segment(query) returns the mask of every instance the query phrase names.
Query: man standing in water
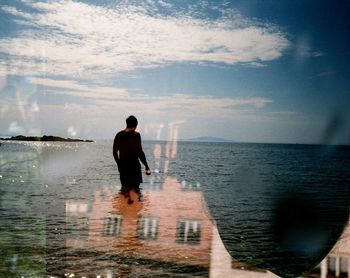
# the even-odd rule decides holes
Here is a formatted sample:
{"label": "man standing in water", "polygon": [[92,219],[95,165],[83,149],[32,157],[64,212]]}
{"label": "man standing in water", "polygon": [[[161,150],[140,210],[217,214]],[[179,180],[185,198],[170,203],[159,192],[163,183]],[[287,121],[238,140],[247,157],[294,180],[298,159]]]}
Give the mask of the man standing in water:
{"label": "man standing in water", "polygon": [[130,197],[130,192],[133,188],[138,194],[140,193],[139,188],[140,183],[142,183],[142,179],[141,166],[139,160],[139,158],[145,167],[145,173],[150,176],[151,172],[148,166],[146,158],[142,148],[141,141],[141,136],[136,130],[136,128],[138,123],[137,118],[131,115],[126,120],[126,129],[123,130],[117,133],[114,140],[113,151],[113,155],[116,162],[118,166],[122,188],[121,190],[125,197],[129,198],[128,203],[130,204],[133,202]]}

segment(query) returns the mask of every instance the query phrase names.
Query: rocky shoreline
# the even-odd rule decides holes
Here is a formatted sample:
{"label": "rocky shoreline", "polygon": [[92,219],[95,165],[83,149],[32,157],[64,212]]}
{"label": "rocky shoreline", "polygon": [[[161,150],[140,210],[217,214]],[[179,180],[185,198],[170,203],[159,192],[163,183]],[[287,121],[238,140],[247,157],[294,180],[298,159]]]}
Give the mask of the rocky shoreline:
{"label": "rocky shoreline", "polygon": [[9,138],[0,138],[0,140],[7,141],[34,141],[53,142],[95,142],[92,140],[75,139],[69,138],[64,138],[56,136],[45,136],[47,135],[41,136],[27,136],[20,135],[16,136],[13,136]]}

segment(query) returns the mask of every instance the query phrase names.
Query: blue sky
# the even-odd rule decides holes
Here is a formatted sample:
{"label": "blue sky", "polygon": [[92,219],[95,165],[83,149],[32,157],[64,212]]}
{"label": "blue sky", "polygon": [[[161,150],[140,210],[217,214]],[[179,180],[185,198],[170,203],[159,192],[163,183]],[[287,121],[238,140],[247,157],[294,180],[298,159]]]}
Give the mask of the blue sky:
{"label": "blue sky", "polygon": [[64,136],[90,138],[112,138],[117,131],[124,127],[125,118],[131,114],[138,116],[143,139],[183,139],[200,136],[213,136],[245,142],[318,143],[350,143],[349,88],[350,22],[347,18],[350,8],[349,1],[309,1],[167,1],[159,0],[137,1],[18,1],[1,1],[0,21],[0,133],[10,135],[21,133],[29,135],[52,134]]}

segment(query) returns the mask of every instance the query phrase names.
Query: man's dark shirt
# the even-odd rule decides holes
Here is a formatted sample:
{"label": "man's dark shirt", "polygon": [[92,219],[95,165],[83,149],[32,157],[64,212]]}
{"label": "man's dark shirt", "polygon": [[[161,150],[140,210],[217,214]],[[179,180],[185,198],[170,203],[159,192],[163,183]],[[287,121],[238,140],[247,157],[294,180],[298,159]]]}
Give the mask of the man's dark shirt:
{"label": "man's dark shirt", "polygon": [[142,178],[141,167],[139,160],[139,158],[146,168],[149,169],[144,152],[143,153],[141,142],[141,137],[139,133],[132,129],[126,129],[117,133],[114,140],[113,151],[113,155],[118,167],[120,173],[120,177],[122,185],[127,186],[135,186],[142,182]]}

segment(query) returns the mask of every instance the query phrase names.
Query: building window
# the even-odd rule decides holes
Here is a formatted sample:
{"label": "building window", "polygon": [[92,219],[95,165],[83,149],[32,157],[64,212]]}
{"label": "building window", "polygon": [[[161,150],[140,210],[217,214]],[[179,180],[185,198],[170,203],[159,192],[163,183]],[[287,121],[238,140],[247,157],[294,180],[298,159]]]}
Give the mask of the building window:
{"label": "building window", "polygon": [[70,237],[78,239],[78,238],[83,239],[87,237],[88,236],[89,226],[89,217],[88,219],[89,208],[88,204],[84,202],[78,202],[71,200],[67,200],[65,205],[66,213],[66,226],[67,230],[72,231],[75,233],[71,233]]}
{"label": "building window", "polygon": [[201,186],[199,182],[192,182],[184,180],[181,183],[181,190],[184,191],[199,191],[201,190]]}
{"label": "building window", "polygon": [[181,220],[177,222],[176,237],[176,241],[177,243],[190,244],[198,244],[200,243],[200,239],[201,227],[200,221],[192,220]]}
{"label": "building window", "polygon": [[109,215],[104,218],[103,234],[107,236],[119,236],[121,231],[121,229],[122,217],[118,215]]}
{"label": "building window", "polygon": [[339,277],[348,277],[348,257],[338,256],[330,255],[332,256],[328,256],[326,261],[327,263],[327,272],[328,276]]}
{"label": "building window", "polygon": [[151,240],[156,240],[158,236],[159,219],[155,217],[141,217],[138,222],[137,235],[138,239]]}
{"label": "building window", "polygon": [[348,263],[348,258],[346,257],[341,256],[340,259],[340,272],[341,276],[346,277],[348,277],[348,269],[349,269],[348,265],[349,261]]}
{"label": "building window", "polygon": [[163,177],[162,177],[158,174],[159,175],[154,174],[153,176],[149,178],[149,182],[145,183],[142,184],[142,189],[150,191],[159,191],[163,190],[163,185],[164,181]]}
{"label": "building window", "polygon": [[66,204],[66,213],[71,215],[86,214],[88,213],[88,205],[87,203],[71,201],[67,201]]}

